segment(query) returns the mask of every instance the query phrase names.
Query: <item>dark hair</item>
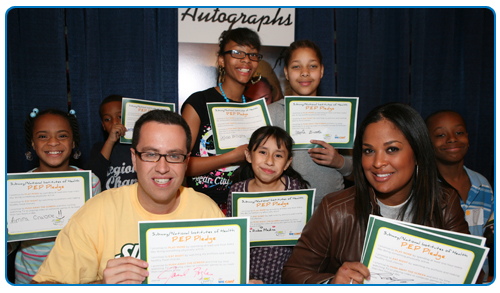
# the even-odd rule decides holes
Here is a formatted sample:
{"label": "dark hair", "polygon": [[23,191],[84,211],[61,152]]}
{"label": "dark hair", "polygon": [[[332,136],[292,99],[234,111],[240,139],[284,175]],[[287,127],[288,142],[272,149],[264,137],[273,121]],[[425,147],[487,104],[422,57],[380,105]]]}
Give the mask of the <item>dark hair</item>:
{"label": "dark hair", "polygon": [[[292,148],[293,144],[293,140],[287,132],[281,128],[276,126],[263,126],[253,132],[248,145],[248,150],[251,152],[255,151],[260,145],[265,143],[269,137],[275,138],[278,149],[284,147],[288,152],[288,160],[293,156]],[[241,181],[255,177],[251,164],[247,162],[244,162],[235,175],[236,181]],[[309,184],[300,174],[292,168],[291,164],[282,174],[299,181],[301,188],[308,188]]]}
{"label": "dark hair", "polygon": [[451,110],[447,109],[443,109],[434,112],[428,116],[425,120],[425,125],[426,123],[427,128],[429,128],[431,119],[439,114],[446,113],[453,113],[459,116],[462,120],[464,124],[465,129],[467,128],[466,125],[464,118],[458,112]]}
{"label": "dark hair", "polygon": [[357,194],[355,199],[357,220],[361,227],[366,227],[371,208],[370,192],[371,187],[363,172],[362,163],[362,154],[363,136],[368,125],[384,120],[387,120],[394,124],[402,133],[408,141],[413,151],[417,167],[417,172],[414,172],[410,199],[403,207],[398,217],[402,219],[408,208],[410,213],[413,217],[411,221],[414,223],[424,225],[431,225],[435,222],[435,227],[443,228],[443,221],[441,213],[440,194],[440,187],[438,181],[438,173],[433,148],[429,134],[423,120],[417,111],[411,107],[407,105],[399,103],[390,103],[379,106],[370,111],[358,128],[353,149],[353,163],[354,183]]}
{"label": "dark hair", "polygon": [[181,115],[171,111],[161,110],[152,110],[142,115],[136,122],[134,126],[132,141],[132,148],[136,148],[139,142],[141,129],[144,123],[149,122],[156,122],[168,125],[178,125],[182,127],[186,135],[186,149],[189,153],[191,149],[191,133],[190,129],[188,125]]}
{"label": "dark hair", "polygon": [[[33,133],[33,129],[36,122],[39,118],[47,114],[57,115],[67,120],[71,128],[76,152],[80,151],[79,150],[80,137],[79,128],[78,122],[75,114],[66,113],[58,109],[50,108],[37,113],[34,111],[27,116],[25,123],[25,143],[28,151],[31,150],[32,145]],[[32,113],[34,113],[37,115],[35,117],[31,117]]]}
{"label": "dark hair", "polygon": [[103,112],[103,106],[108,103],[113,102],[120,102],[121,104],[123,96],[119,95],[114,95],[114,94],[108,96],[101,101],[99,108],[99,114],[101,121],[103,116],[102,110]]}
{"label": "dark hair", "polygon": [[291,58],[294,51],[300,48],[309,48],[315,51],[316,54],[319,60],[320,64],[323,64],[322,54],[320,49],[313,41],[305,39],[306,40],[298,40],[296,41],[291,43],[289,47],[285,48],[281,53],[280,56],[276,62],[274,68],[276,67],[279,62],[281,65],[281,60],[284,60],[284,67],[287,68]]}
{"label": "dark hair", "polygon": [[[250,87],[259,83],[262,82],[269,86],[272,92],[273,90],[274,88],[266,77],[262,76],[261,76],[259,80],[256,82],[251,80],[247,83],[245,87],[245,91],[247,91]],[[275,98],[272,95],[272,93],[271,94],[271,98]]]}
{"label": "dark hair", "polygon": [[[225,47],[228,42],[233,41],[239,45],[246,46],[256,49],[260,52],[261,44],[259,36],[256,32],[250,29],[246,28],[237,28],[228,30],[222,32],[219,38],[219,49],[217,55],[218,57],[222,55],[225,51]],[[217,82],[220,77],[220,71],[218,71]]]}

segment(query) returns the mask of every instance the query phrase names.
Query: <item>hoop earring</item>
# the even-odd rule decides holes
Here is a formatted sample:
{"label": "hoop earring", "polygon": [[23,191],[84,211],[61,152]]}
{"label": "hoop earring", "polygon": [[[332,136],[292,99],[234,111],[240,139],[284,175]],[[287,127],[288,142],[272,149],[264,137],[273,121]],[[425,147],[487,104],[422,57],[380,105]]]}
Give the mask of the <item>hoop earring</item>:
{"label": "hoop earring", "polygon": [[33,160],[33,156],[31,152],[31,151],[28,150],[25,154],[25,156],[28,161],[32,161]]}
{"label": "hoop earring", "polygon": [[252,84],[253,85],[254,85],[261,80],[262,76],[260,73],[257,73],[258,75],[257,79],[255,81],[252,79],[250,80]]}
{"label": "hoop earring", "polygon": [[219,83],[223,83],[225,79],[225,68],[221,66],[220,65],[218,71],[219,75]]}
{"label": "hoop earring", "polygon": [[73,155],[73,157],[75,160],[79,159],[79,158],[81,155],[81,153],[79,149],[77,149]]}

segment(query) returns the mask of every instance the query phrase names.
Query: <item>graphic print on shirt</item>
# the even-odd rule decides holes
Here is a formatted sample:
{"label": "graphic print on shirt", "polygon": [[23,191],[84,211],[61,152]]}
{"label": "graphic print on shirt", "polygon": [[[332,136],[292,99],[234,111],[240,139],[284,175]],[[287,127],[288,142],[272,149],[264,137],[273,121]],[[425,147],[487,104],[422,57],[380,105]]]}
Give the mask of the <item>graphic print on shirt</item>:
{"label": "graphic print on shirt", "polygon": [[130,256],[139,259],[140,257],[140,252],[139,245],[138,243],[134,244],[128,243],[124,245],[123,245],[120,253],[115,255],[115,259],[118,258]]}
{"label": "graphic print on shirt", "polygon": [[137,179],[128,179],[122,180],[121,176],[125,174],[130,174],[135,172],[133,165],[126,165],[126,162],[123,162],[121,166],[110,166],[107,175],[106,189],[116,188],[119,187],[127,185],[131,185],[137,182]]}
{"label": "graphic print on shirt", "polygon": [[[212,171],[207,174],[195,177],[192,177],[192,181],[197,186],[205,189],[214,187],[218,190],[224,190],[229,189],[233,181],[230,179],[234,172],[239,166],[232,166]],[[215,155],[216,153],[214,144],[213,139],[213,132],[210,124],[203,127],[203,132],[201,136],[198,153],[195,155],[202,157],[207,157],[210,155]]]}

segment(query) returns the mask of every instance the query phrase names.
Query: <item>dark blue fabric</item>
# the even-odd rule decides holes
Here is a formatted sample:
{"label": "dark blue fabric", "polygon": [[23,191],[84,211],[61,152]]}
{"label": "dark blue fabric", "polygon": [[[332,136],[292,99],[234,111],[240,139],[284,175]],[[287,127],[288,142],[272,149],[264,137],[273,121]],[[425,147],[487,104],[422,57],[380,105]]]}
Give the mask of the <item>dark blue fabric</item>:
{"label": "dark blue fabric", "polygon": [[494,152],[494,13],[488,9],[469,9],[411,9],[412,45],[412,74],[411,85],[412,91],[411,104],[425,118],[434,111],[441,109],[451,109],[461,114],[466,122],[470,146],[464,162],[467,167],[484,175],[491,181],[492,176]]}
{"label": "dark blue fabric", "polygon": [[[369,110],[380,104],[397,101],[413,105],[424,117],[432,112],[444,108],[451,108],[464,116],[468,127],[470,146],[466,159],[466,166],[492,179],[494,144],[494,18],[492,10],[476,8],[298,8],[296,12],[295,39],[310,39],[317,43],[323,53],[325,72],[319,91],[319,95],[360,96],[359,120],[363,119]],[[103,139],[98,113],[98,107],[101,100],[109,94],[120,94],[128,97],[177,103],[178,89],[178,77],[177,8],[72,8],[67,10],[69,77],[72,107],[76,110],[81,129],[83,161],[87,159],[93,143]],[[64,39],[64,9],[55,8],[39,9],[11,9],[7,16],[7,134],[8,172],[20,172],[28,169],[24,156],[24,119],[33,107],[45,108],[49,106],[66,109],[66,87]]]}
{"label": "dark blue fabric", "polygon": [[410,70],[409,57],[410,52],[409,17],[409,9],[336,9],[338,90],[338,96],[359,96],[358,122],[361,122],[368,112],[376,106],[388,102],[397,102],[408,103],[410,94],[409,87]]}
{"label": "dark blue fabric", "polygon": [[25,172],[39,165],[34,150],[35,159],[31,162],[27,161],[24,155],[27,150],[24,127],[24,123],[29,114],[35,108],[42,110],[49,108],[56,108],[68,112],[68,101],[66,79],[65,46],[64,31],[64,9],[21,9],[17,8],[7,11],[7,73],[6,88],[7,92],[6,101],[6,138],[7,150],[6,154],[7,172]]}
{"label": "dark blue fabric", "polygon": [[304,9],[296,9],[295,40],[309,39],[317,44],[321,51],[323,57],[324,69],[324,74],[318,90],[318,95],[327,96],[334,96],[336,84],[335,75],[335,57],[334,34],[334,8],[306,8]]}
{"label": "dark blue fabric", "polygon": [[128,8],[110,9],[101,8],[87,9],[67,9],[68,45],[72,102],[72,108],[76,110],[82,130],[82,161],[88,161],[91,147],[95,142],[103,140],[103,133],[98,111],[101,100],[112,93],[131,98],[177,103],[178,96],[177,75],[178,70],[177,15],[177,9],[132,9]]}

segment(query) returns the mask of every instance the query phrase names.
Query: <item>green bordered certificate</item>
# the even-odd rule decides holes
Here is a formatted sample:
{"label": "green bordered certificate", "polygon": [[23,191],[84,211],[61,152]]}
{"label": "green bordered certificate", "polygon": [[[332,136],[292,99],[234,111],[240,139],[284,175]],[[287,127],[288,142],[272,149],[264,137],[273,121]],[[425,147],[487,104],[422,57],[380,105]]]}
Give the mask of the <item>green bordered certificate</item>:
{"label": "green bordered certificate", "polygon": [[34,239],[56,237],[59,232],[67,223],[71,217],[92,195],[92,188],[91,171],[80,171],[54,172],[12,173],[7,174],[7,242]]}
{"label": "green bordered certificate", "polygon": [[422,229],[418,225],[405,223],[371,215],[365,239],[365,245],[361,262],[370,270],[371,280],[364,283],[369,284],[474,284],[481,270],[489,249],[481,245],[484,241],[479,237],[448,231],[444,231],[437,233],[439,229],[430,228],[426,227]]}
{"label": "green bordered certificate", "polygon": [[268,112],[267,106],[264,99],[260,99],[255,101],[243,104],[241,103],[207,103],[207,106],[213,133],[216,154],[220,155],[228,152],[241,145],[248,143],[252,133],[259,128],[263,126],[272,125]]}
{"label": "green bordered certificate", "polygon": [[137,99],[126,98],[122,98],[122,124],[127,128],[126,132],[124,136],[120,137],[120,143],[132,144],[132,139],[133,131],[135,123],[143,114],[149,112],[149,111],[158,109],[170,111],[175,111],[175,104]]}
{"label": "green bordered certificate", "polygon": [[149,275],[143,283],[148,284],[246,284],[249,278],[249,247],[248,218],[223,218],[219,219],[191,220],[169,221],[139,221],[139,239],[141,259],[148,262]]}
{"label": "green bordered certificate", "polygon": [[349,149],[353,147],[355,137],[358,108],[358,97],[321,97],[285,96],[285,129],[291,136],[294,140],[294,149],[308,149],[318,147],[318,145],[309,143],[312,140],[320,140],[328,143],[338,149]]}
{"label": "green bordered certificate", "polygon": [[315,189],[304,189],[300,190],[296,190],[276,192],[236,192],[232,193],[232,215],[239,217],[250,217],[250,247],[269,246],[294,246],[297,242],[305,225],[310,218],[312,213],[315,194]]}

